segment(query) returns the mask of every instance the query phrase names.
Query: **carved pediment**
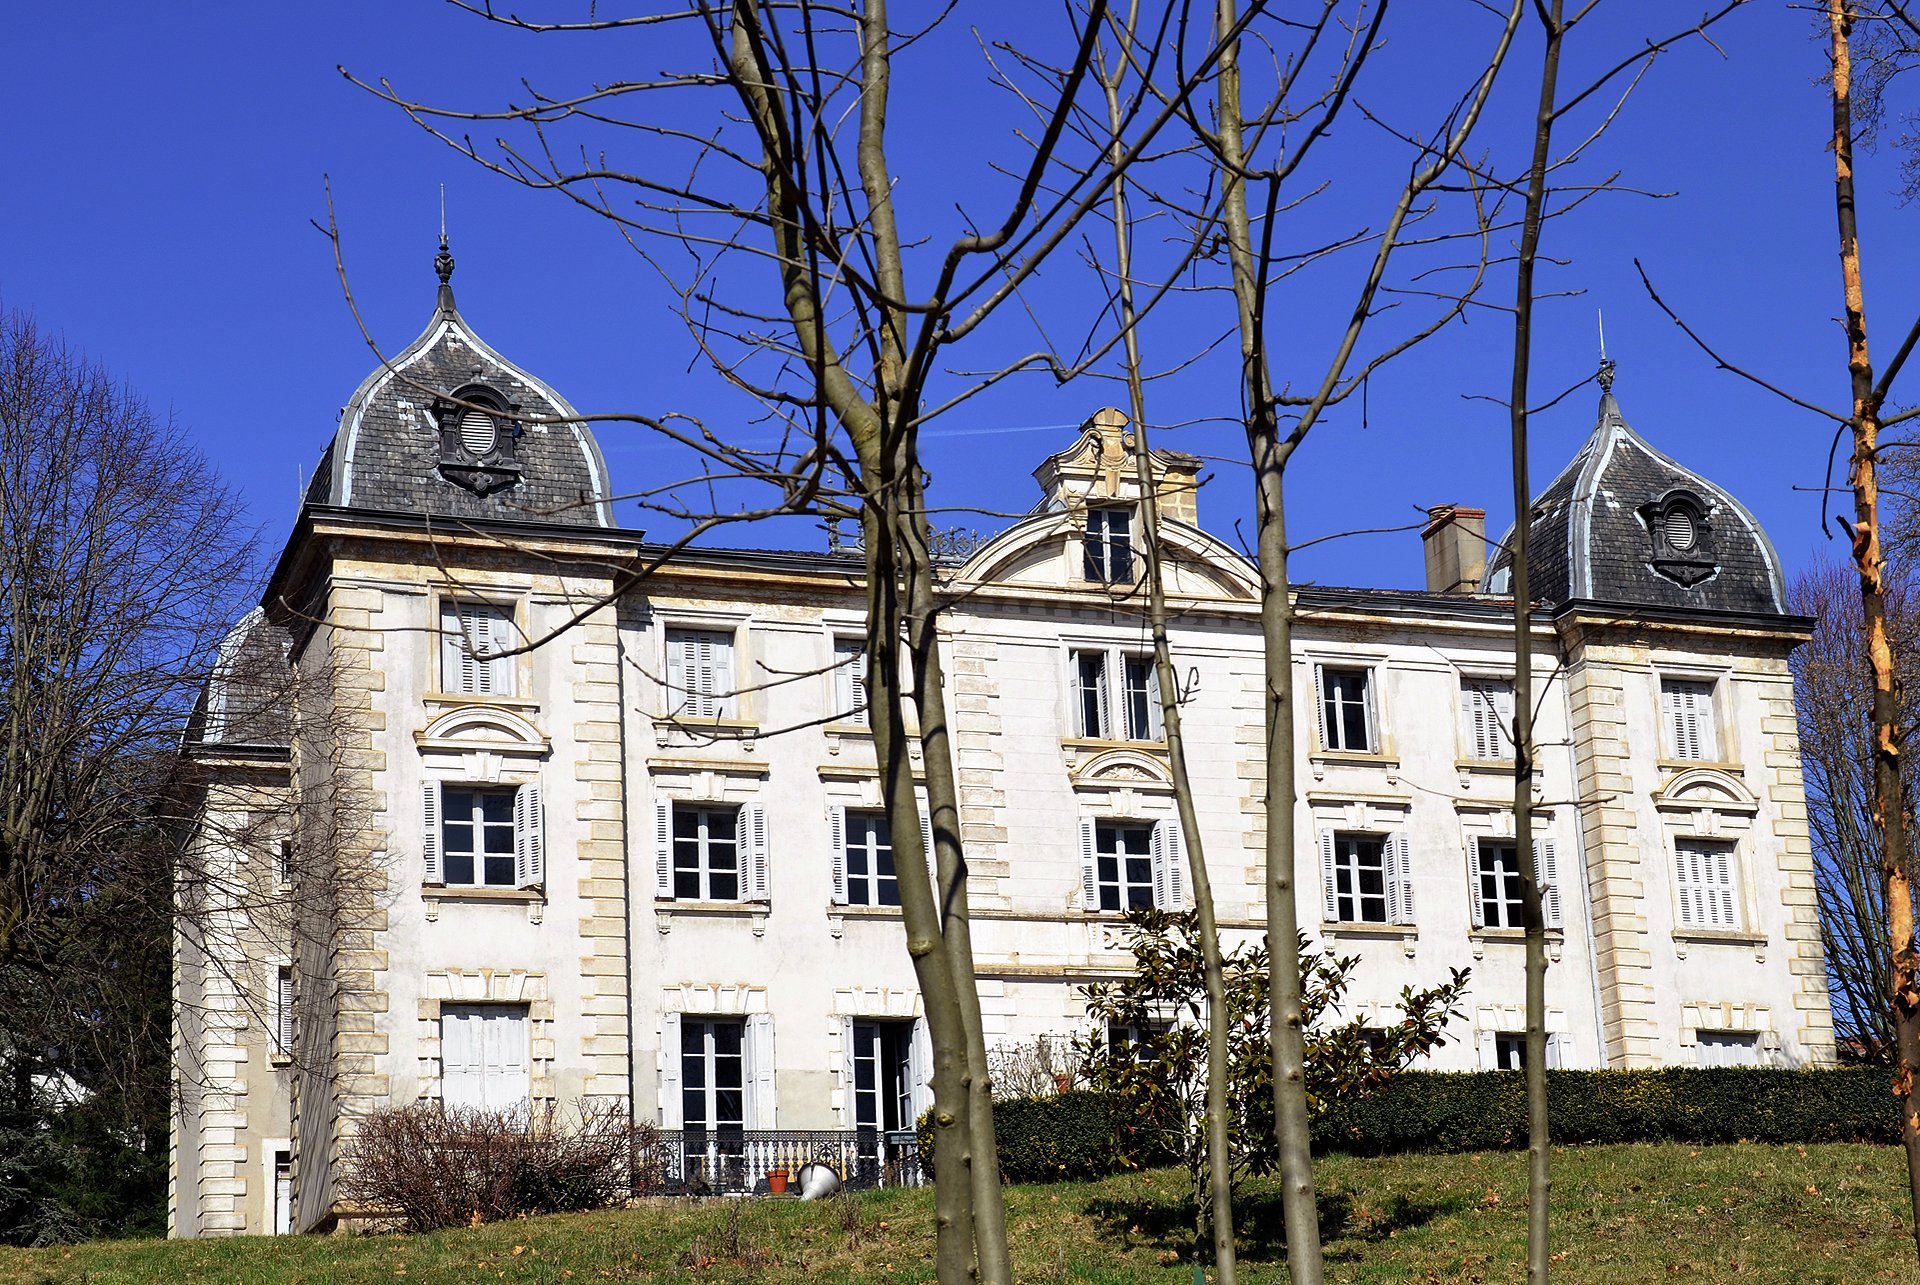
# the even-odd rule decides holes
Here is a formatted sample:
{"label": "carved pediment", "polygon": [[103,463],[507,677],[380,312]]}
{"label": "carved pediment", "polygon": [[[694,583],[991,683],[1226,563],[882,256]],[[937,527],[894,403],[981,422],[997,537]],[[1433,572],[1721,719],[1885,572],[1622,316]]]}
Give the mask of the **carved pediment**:
{"label": "carved pediment", "polygon": [[484,749],[503,754],[524,754],[543,755],[551,748],[548,739],[531,723],[513,711],[493,706],[474,706],[453,710],[438,717],[423,731],[416,734],[416,741],[424,748],[447,749]]}
{"label": "carved pediment", "polygon": [[1653,797],[1656,806],[1663,809],[1691,811],[1705,809],[1751,813],[1758,810],[1759,801],[1740,779],[1724,771],[1708,768],[1693,768],[1676,773]]}
{"label": "carved pediment", "polygon": [[1147,753],[1128,749],[1118,749],[1103,752],[1086,761],[1072,773],[1073,785],[1079,789],[1120,788],[1154,791],[1171,791],[1173,787],[1169,770],[1161,761]]}

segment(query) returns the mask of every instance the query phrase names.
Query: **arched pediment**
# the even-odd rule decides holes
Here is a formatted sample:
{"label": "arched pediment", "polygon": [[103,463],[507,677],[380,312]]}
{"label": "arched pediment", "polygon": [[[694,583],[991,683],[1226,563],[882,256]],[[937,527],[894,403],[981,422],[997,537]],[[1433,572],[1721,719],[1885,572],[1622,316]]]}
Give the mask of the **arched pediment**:
{"label": "arched pediment", "polygon": [[[1081,540],[1085,537],[1085,510],[1053,508],[1032,515],[982,545],[957,572],[956,581],[969,586],[1003,585],[1044,589],[1084,589]],[[1258,598],[1258,580],[1254,567],[1229,546],[1196,527],[1163,518],[1161,526],[1163,545],[1168,552],[1167,587],[1172,595],[1252,601]]]}
{"label": "arched pediment", "polygon": [[1153,755],[1134,749],[1113,749],[1094,755],[1071,773],[1074,788],[1127,789],[1154,791],[1169,791],[1174,788],[1168,767]]}
{"label": "arched pediment", "polygon": [[551,748],[548,739],[529,721],[510,710],[493,706],[470,706],[453,710],[438,717],[415,738],[422,748],[455,750],[486,749],[497,753],[544,755]]}
{"label": "arched pediment", "polygon": [[1721,770],[1710,768],[1692,768],[1677,773],[1653,796],[1656,806],[1665,809],[1693,810],[1706,809],[1750,813],[1758,810],[1759,800],[1739,778]]}

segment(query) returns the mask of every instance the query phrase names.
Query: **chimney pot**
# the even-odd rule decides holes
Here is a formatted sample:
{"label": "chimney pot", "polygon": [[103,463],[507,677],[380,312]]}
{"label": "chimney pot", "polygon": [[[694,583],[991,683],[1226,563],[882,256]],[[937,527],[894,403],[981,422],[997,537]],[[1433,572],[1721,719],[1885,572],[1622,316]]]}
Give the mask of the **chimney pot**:
{"label": "chimney pot", "polygon": [[1486,569],[1485,510],[1459,505],[1441,505],[1428,508],[1428,522],[1422,532],[1428,592],[1448,594],[1466,594],[1476,592]]}

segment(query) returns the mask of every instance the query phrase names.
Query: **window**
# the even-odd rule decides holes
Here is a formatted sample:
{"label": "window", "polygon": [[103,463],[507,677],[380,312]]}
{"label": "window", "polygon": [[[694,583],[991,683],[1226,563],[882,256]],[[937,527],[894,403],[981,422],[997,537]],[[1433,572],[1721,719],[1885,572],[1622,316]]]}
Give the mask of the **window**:
{"label": "window", "polygon": [[1701,680],[1663,679],[1661,683],[1662,712],[1667,752],[1671,758],[1683,760],[1718,761],[1719,755],[1714,707],[1714,682]]}
{"label": "window", "polygon": [[885,1132],[915,1127],[917,1090],[924,1075],[915,1048],[915,1021],[851,1021],[850,1026],[850,1078],[854,1128]]}
{"label": "window", "polygon": [[1106,1034],[1109,1054],[1116,1059],[1129,1059],[1135,1061],[1146,1061],[1152,1059],[1156,1042],[1165,1037],[1171,1030],[1171,1022],[1121,1023],[1108,1022]]}
{"label": "window", "polygon": [[[1525,928],[1518,851],[1514,840],[1477,838],[1470,850],[1470,887],[1473,924],[1476,928]],[[1555,845],[1552,840],[1537,840],[1535,846],[1536,870],[1542,881],[1542,910],[1547,928],[1562,927]]]}
{"label": "window", "polygon": [[1680,922],[1685,927],[1720,930],[1733,930],[1739,927],[1734,890],[1734,843],[1692,838],[1681,838],[1676,841]]}
{"label": "window", "polygon": [[500,1004],[472,1005],[442,1004],[440,1020],[441,1052],[441,1102],[446,1109],[498,1111],[526,1106],[530,1094],[528,1006]]}
{"label": "window", "polygon": [[1081,818],[1083,905],[1102,912],[1123,912],[1138,908],[1180,909],[1184,904],[1185,857],[1183,836],[1177,820],[1169,818],[1153,824]]}
{"label": "window", "polygon": [[275,876],[277,885],[281,887],[291,886],[293,879],[293,842],[289,839],[282,839],[277,844],[275,860]]}
{"label": "window", "polygon": [[277,1149],[272,1152],[271,1162],[272,1180],[272,1233],[278,1235],[293,1232],[293,1164],[291,1150]]}
{"label": "window", "polygon": [[661,1036],[661,1081],[662,1127],[685,1130],[686,1177],[715,1174],[718,1167],[738,1166],[744,1153],[743,1129],[769,1129],[775,1126],[773,1026],[770,1014],[731,1017],[669,1014],[663,1016]]}
{"label": "window", "polygon": [[1757,1034],[1749,1032],[1715,1031],[1702,1030],[1697,1033],[1698,1060],[1701,1066],[1760,1066],[1760,1052]]}
{"label": "window", "polygon": [[1526,1061],[1526,1036],[1519,1032],[1496,1032],[1493,1036],[1494,1050],[1493,1069],[1507,1071],[1525,1070]]}
{"label": "window", "polygon": [[441,604],[441,690],[449,694],[513,695],[514,657],[498,654],[521,644],[511,609],[490,603],[446,600]]}
{"label": "window", "polygon": [[[1162,716],[1153,657],[1105,649],[1084,649],[1072,653],[1074,735],[1088,739],[1121,739],[1146,742],[1163,740]],[[1112,681],[1117,675],[1120,685],[1116,692]]]}
{"label": "window", "polygon": [[832,823],[836,831],[833,838],[838,865],[836,872],[841,894],[836,900],[850,905],[898,907],[900,903],[888,820],[884,812],[834,809]]}
{"label": "window", "polygon": [[835,720],[863,724],[869,723],[866,685],[867,661],[864,639],[841,637],[834,639]]}
{"label": "window", "polygon": [[1461,684],[1462,718],[1461,740],[1467,757],[1476,760],[1491,761],[1511,758],[1513,750],[1511,735],[1514,713],[1513,683],[1505,680],[1482,678],[1465,678]]}
{"label": "window", "polygon": [[272,1001],[269,1015],[271,1048],[270,1055],[274,1060],[286,1060],[291,1058],[296,1036],[295,1018],[296,1014],[294,971],[289,962],[275,965]]}
{"label": "window", "polygon": [[481,786],[430,781],[423,785],[423,851],[426,883],[457,887],[534,888],[544,883],[544,817],[539,787],[531,784],[514,787]]}
{"label": "window", "polygon": [[669,703],[669,712],[675,715],[708,718],[733,718],[736,710],[735,687],[734,636],[729,632],[706,630],[669,630],[667,634]]}
{"label": "window", "polygon": [[1128,507],[1088,508],[1084,555],[1084,578],[1088,581],[1120,585],[1133,584],[1134,574],[1131,547],[1131,511]]}
{"label": "window", "polygon": [[656,856],[658,896],[670,900],[731,902],[768,900],[767,831],[764,809],[758,805],[709,804],[656,801]]}
{"label": "window", "polygon": [[1408,840],[1404,834],[1374,835],[1321,830],[1319,837],[1321,850],[1325,920],[1336,923],[1413,923],[1413,903]]}
{"label": "window", "polygon": [[688,1130],[740,1130],[746,1127],[746,1090],[745,1023],[740,1020],[683,1018],[680,1024],[681,1113],[683,1127]]}
{"label": "window", "polygon": [[1376,751],[1375,718],[1372,701],[1372,670],[1360,667],[1346,668],[1322,666],[1317,669],[1323,749],[1332,751],[1372,753]]}

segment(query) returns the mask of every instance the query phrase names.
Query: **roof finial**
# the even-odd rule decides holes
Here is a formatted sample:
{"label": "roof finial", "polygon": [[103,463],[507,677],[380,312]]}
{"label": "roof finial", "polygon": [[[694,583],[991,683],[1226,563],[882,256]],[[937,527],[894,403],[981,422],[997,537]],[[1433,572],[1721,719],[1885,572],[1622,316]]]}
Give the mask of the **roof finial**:
{"label": "roof finial", "polygon": [[1597,309],[1600,362],[1597,378],[1603,394],[1610,395],[1614,380],[1616,363],[1608,359],[1606,353],[1603,311]]}
{"label": "roof finial", "polygon": [[456,262],[450,252],[445,223],[445,204],[444,183],[441,187],[441,222],[438,251],[434,261],[434,267],[440,283],[438,295],[438,306],[442,311],[453,312],[455,308],[450,282]]}

